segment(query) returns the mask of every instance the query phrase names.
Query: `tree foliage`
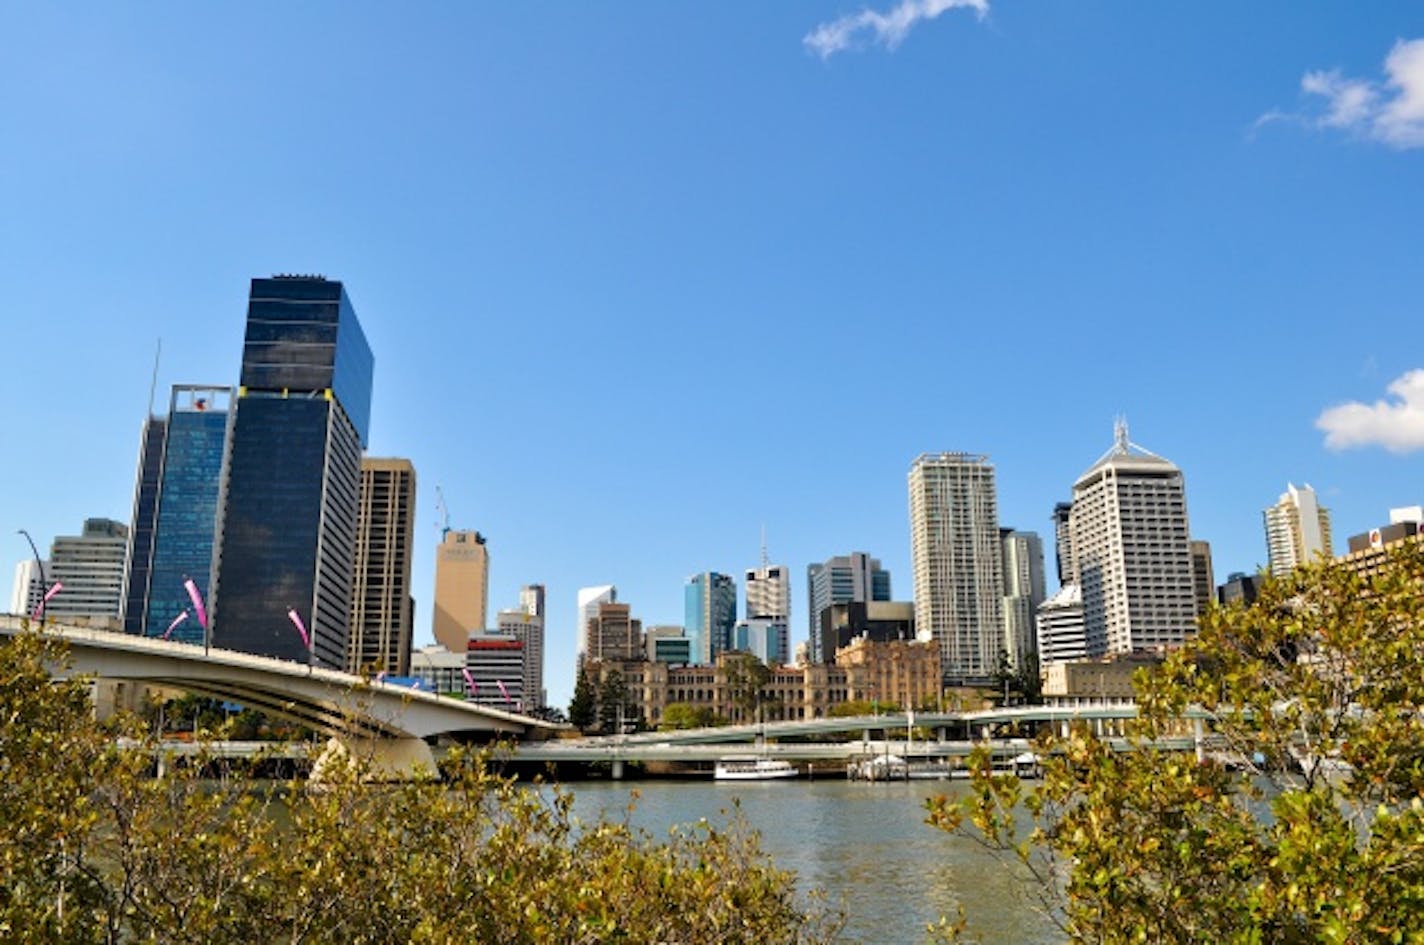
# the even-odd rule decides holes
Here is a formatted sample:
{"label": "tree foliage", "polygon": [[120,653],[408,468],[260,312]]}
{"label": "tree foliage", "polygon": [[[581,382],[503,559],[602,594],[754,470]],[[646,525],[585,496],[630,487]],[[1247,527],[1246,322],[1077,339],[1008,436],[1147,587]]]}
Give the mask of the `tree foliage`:
{"label": "tree foliage", "polygon": [[726,830],[699,823],[659,841],[617,819],[578,820],[566,791],[517,785],[490,772],[479,755],[454,754],[445,778],[385,785],[368,782],[359,759],[329,767],[319,789],[302,782],[262,783],[236,778],[213,780],[195,767],[173,766],[154,774],[151,743],[125,740],[94,724],[84,684],[51,682],[45,670],[63,655],[38,635],[22,634],[0,648],[0,940],[32,942],[317,943],[491,943],[818,942],[833,939],[840,920],[833,914],[800,905],[790,876],[769,864],[752,833],[735,819]]}
{"label": "tree foliage", "polygon": [[[1414,544],[1392,555],[1389,567],[1369,580],[1337,566],[1320,564],[1265,584],[1256,605],[1212,609],[1203,616],[1196,640],[1134,680],[1140,709],[1123,751],[1079,726],[1066,736],[1043,739],[1043,780],[1030,789],[1013,778],[991,776],[986,752],[977,755],[973,794],[957,803],[941,797],[930,802],[931,824],[968,833],[1006,852],[1029,871],[1070,940],[1101,942],[1424,942],[1424,551]],[[1199,718],[1202,725],[1201,758],[1192,751]]]}
{"label": "tree foliage", "polygon": [[675,730],[708,727],[726,724],[725,720],[718,716],[712,708],[704,706],[695,706],[685,702],[674,702],[668,704],[663,711],[659,727],[663,730]]}
{"label": "tree foliage", "polygon": [[722,665],[728,696],[731,703],[734,721],[754,720],[756,711],[764,697],[764,689],[772,678],[772,670],[754,654],[746,652],[734,652],[725,656]]}
{"label": "tree foliage", "polygon": [[596,694],[593,683],[588,674],[586,665],[581,661],[578,668],[574,690],[568,712],[569,723],[583,731],[591,728],[596,719],[597,705]]}

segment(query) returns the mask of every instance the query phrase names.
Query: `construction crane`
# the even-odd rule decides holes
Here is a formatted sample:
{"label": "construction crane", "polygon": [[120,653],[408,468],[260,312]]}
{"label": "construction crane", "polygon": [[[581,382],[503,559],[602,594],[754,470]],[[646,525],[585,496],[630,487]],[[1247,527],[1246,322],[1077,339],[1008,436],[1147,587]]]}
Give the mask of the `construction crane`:
{"label": "construction crane", "polygon": [[436,491],[437,495],[436,508],[438,519],[437,525],[440,529],[441,537],[442,542],[450,530],[450,517],[448,507],[444,497],[442,488],[436,484]]}

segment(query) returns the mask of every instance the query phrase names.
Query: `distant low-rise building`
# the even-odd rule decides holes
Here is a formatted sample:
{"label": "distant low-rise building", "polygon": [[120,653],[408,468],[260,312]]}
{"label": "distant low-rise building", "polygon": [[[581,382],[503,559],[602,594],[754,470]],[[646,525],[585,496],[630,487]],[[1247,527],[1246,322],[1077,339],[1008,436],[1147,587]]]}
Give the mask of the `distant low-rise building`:
{"label": "distant low-rise building", "polygon": [[1097,660],[1078,660],[1054,663],[1043,669],[1043,696],[1045,704],[1052,707],[1069,708],[1132,705],[1135,699],[1131,676],[1139,669],[1156,665],[1160,660],[1151,654],[1135,653]]}

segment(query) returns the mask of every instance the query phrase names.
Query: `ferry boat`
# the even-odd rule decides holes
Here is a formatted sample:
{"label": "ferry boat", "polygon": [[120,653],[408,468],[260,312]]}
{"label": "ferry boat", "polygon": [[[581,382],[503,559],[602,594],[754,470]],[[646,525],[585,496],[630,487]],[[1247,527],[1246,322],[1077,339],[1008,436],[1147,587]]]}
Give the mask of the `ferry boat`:
{"label": "ferry boat", "polygon": [[729,757],[717,760],[713,775],[714,780],[722,781],[770,780],[799,777],[799,770],[788,761],[761,757],[745,756],[747,757]]}

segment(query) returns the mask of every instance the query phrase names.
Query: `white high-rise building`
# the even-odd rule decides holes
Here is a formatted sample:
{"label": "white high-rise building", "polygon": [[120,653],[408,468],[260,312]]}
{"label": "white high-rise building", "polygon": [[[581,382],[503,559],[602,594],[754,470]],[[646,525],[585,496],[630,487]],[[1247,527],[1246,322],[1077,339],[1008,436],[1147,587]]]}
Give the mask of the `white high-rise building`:
{"label": "white high-rise building", "polygon": [[86,617],[92,620],[113,620],[116,628],[121,617],[129,530],[127,525],[108,519],[86,518],[81,536],[62,536],[54,539],[46,575],[51,584],[62,583],[63,589],[45,606],[45,615],[61,621],[70,617]]}
{"label": "white high-rise building", "polygon": [[1045,597],[1044,554],[1042,541],[1036,533],[1006,529],[1001,532],[1004,589],[1003,604],[1004,632],[1001,646],[1015,670],[1024,667],[1027,660],[1037,649],[1036,614]]}
{"label": "white high-rise building", "polygon": [[772,565],[765,562],[759,567],[745,570],[746,615],[748,619],[758,618],[779,619],[784,622],[789,622],[790,610],[790,589],[788,569],[783,565]]}
{"label": "white high-rise building", "polygon": [[1002,600],[1004,588],[994,469],[986,456],[961,453],[922,454],[913,463],[909,473],[910,516],[917,636],[940,644],[944,677],[953,680],[985,680],[994,673],[1003,636]]}
{"label": "white high-rise building", "polygon": [[25,616],[34,614],[43,596],[44,589],[41,576],[41,567],[43,567],[45,579],[48,579],[49,562],[39,562],[32,558],[21,561],[17,564],[8,613]]}
{"label": "white high-rise building", "polygon": [[1087,649],[1081,589],[1077,584],[1069,583],[1064,585],[1050,598],[1041,604],[1037,612],[1038,651],[1041,669],[1058,662],[1081,660],[1087,658]]}
{"label": "white high-rise building", "polygon": [[597,617],[599,604],[612,603],[617,601],[617,587],[611,584],[580,588],[577,593],[578,630],[576,638],[578,642],[577,658],[580,663],[589,651],[589,621]]}
{"label": "white high-rise building", "polygon": [[1174,464],[1129,442],[1126,421],[1118,420],[1114,446],[1074,483],[1070,530],[1076,583],[1080,583],[1089,657],[1180,645],[1194,632],[1197,613],[1183,474]]}
{"label": "white high-rise building", "polygon": [[1330,558],[1333,553],[1328,510],[1319,505],[1314,491],[1308,484],[1300,488],[1288,483],[1287,492],[1283,493],[1277,503],[1263,511],[1263,515],[1271,574],[1279,577],[1289,574],[1294,568],[1308,563],[1320,554]]}

